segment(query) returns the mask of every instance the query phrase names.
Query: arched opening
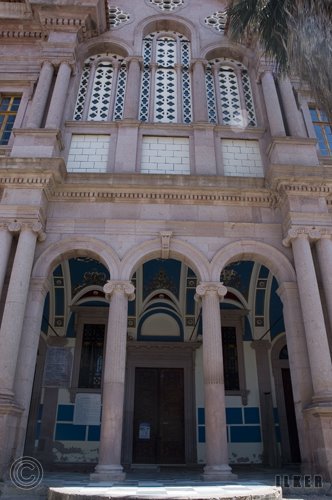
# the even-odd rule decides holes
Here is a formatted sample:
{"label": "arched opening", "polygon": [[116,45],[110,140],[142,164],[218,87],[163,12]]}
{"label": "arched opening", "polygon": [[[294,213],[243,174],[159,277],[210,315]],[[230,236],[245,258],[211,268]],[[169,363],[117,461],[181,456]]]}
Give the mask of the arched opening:
{"label": "arched opening", "polygon": [[[49,290],[45,299],[42,317],[40,339],[29,416],[25,450],[42,461],[46,467],[55,467],[65,463],[85,465],[98,462],[98,450],[100,429],[103,362],[106,339],[106,328],[108,313],[108,306],[102,286],[110,279],[109,271],[96,255],[85,251],[72,250],[53,260],[52,270],[49,279]],[[37,262],[35,273],[41,272],[41,264]]]}

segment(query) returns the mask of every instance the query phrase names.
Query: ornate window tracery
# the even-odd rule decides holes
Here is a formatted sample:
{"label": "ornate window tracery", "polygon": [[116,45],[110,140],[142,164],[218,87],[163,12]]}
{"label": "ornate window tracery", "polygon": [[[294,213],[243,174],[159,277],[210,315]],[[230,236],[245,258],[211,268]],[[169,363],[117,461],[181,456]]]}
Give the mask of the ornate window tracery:
{"label": "ornate window tracery", "polygon": [[86,60],[83,69],[74,112],[74,120],[81,120],[102,121],[122,119],[123,115],[124,104],[127,76],[127,68],[126,63],[123,58],[115,54],[106,53],[93,56]]}
{"label": "ornate window tracery", "polygon": [[183,5],[183,0],[149,0],[149,3],[155,5],[160,8],[160,10],[168,12],[174,10],[178,7],[182,5]]}
{"label": "ornate window tracery", "polygon": [[143,71],[141,85],[140,112],[140,120],[167,123],[190,123],[192,119],[190,64],[191,55],[190,50],[190,43],[182,34],[171,32],[154,32],[143,39]]}
{"label": "ornate window tracery", "polygon": [[218,58],[209,61],[206,69],[206,90],[208,109],[208,117],[210,123],[221,123],[227,125],[238,127],[255,126],[257,125],[251,86],[248,71],[242,63],[231,59]]}

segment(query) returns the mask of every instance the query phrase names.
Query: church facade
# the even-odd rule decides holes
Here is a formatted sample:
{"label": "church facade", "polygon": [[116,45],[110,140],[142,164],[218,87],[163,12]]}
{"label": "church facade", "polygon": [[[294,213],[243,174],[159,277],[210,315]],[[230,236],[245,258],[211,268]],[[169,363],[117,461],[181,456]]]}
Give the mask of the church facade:
{"label": "church facade", "polygon": [[0,280],[1,298],[0,367],[0,470],[4,478],[13,459],[26,455],[36,457],[44,467],[91,470],[93,480],[124,479],[126,468],[138,465],[203,465],[205,479],[232,479],[235,464],[263,464],[276,467],[300,462],[304,470],[332,479],[332,278],[332,141],[331,124],[299,80],[275,76],[273,67],[250,42],[234,45],[227,36],[226,2],[219,0],[84,0],[78,3],[71,0],[0,0],[0,94]]}

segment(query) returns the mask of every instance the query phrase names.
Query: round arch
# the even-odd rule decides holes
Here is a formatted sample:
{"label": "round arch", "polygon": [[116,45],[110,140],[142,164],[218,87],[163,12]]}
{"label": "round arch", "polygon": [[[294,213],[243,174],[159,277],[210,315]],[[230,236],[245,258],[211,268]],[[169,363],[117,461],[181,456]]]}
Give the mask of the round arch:
{"label": "round arch", "polygon": [[243,241],[234,242],[219,250],[212,260],[211,265],[211,273],[213,281],[219,281],[221,271],[226,265],[239,260],[255,260],[266,266],[274,274],[280,286],[284,281],[296,282],[296,276],[294,268],[287,257],[276,248],[268,244],[257,241],[247,240],[241,240]]}
{"label": "round arch", "polygon": [[[187,243],[175,239],[171,239],[169,257],[180,260],[193,269],[200,281],[209,281],[210,279],[209,264],[207,259],[196,249]],[[134,272],[140,265],[149,260],[156,258],[160,258],[161,254],[161,244],[160,239],[155,239],[143,243],[137,247],[131,250],[126,254],[121,263],[121,279],[129,280]]]}
{"label": "round arch", "polygon": [[43,251],[36,261],[32,273],[32,277],[45,278],[45,281],[49,277],[53,269],[60,263],[65,260],[70,258],[90,256],[101,262],[109,271],[112,279],[116,279],[119,275],[120,261],[114,250],[105,243],[96,239],[87,237],[88,238],[74,238],[62,240],[52,244]]}
{"label": "round arch", "polygon": [[235,44],[231,42],[225,37],[220,43],[216,44],[211,44],[206,47],[202,50],[202,57],[208,60],[218,58],[225,58],[234,59],[242,63],[247,67],[254,56],[253,52],[249,49],[244,46],[239,44]]}
{"label": "round arch", "polygon": [[135,39],[134,46],[137,53],[141,52],[142,41],[144,37],[150,33],[157,31],[175,31],[186,36],[191,43],[191,57],[193,58],[198,57],[199,51],[197,39],[195,35],[196,32],[193,23],[182,17],[174,15],[170,16],[164,14],[163,16],[157,15],[152,16],[138,23],[135,34]]}
{"label": "round arch", "polygon": [[109,39],[108,33],[88,41],[80,48],[80,59],[81,63],[91,56],[100,53],[104,53],[108,52],[117,54],[122,57],[125,58],[132,55],[132,51],[129,45],[128,45],[123,41],[118,40],[114,41]]}

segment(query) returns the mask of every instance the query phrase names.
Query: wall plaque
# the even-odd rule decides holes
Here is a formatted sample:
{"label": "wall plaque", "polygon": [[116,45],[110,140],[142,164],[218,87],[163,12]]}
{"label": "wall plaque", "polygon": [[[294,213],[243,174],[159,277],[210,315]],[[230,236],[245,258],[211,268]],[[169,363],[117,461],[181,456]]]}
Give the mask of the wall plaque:
{"label": "wall plaque", "polygon": [[77,393],[75,401],[74,416],[73,423],[77,425],[100,425],[101,409],[101,394]]}
{"label": "wall plaque", "polygon": [[72,354],[69,348],[60,347],[48,346],[47,351],[44,372],[44,380],[43,382],[44,386],[69,387],[70,383],[70,379],[72,363]]}

